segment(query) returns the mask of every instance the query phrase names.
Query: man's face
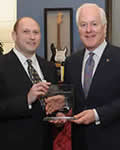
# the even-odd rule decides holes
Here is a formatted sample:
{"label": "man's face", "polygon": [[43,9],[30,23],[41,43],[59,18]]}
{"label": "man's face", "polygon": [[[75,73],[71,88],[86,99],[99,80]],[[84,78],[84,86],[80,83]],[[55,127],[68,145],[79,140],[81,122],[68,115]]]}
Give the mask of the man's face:
{"label": "man's face", "polygon": [[99,9],[95,7],[84,7],[86,8],[82,8],[80,15],[79,22],[79,28],[80,38],[84,45],[88,50],[92,51],[96,48],[104,41],[106,34],[106,25],[103,25],[102,22],[100,15]]}
{"label": "man's face", "polygon": [[29,18],[25,18],[21,20],[18,25],[17,30],[15,33],[14,31],[12,35],[15,42],[15,46],[17,50],[18,50],[26,56],[30,56],[34,54],[36,50],[37,47],[39,46],[41,37],[40,31],[40,27],[39,26],[33,19]]}

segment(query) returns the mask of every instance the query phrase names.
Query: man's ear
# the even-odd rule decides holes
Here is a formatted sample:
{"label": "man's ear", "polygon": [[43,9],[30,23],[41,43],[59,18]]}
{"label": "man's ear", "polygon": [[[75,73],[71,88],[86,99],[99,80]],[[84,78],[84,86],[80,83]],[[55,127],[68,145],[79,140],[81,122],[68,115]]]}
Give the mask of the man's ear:
{"label": "man's ear", "polygon": [[16,41],[16,32],[14,30],[11,34],[13,41]]}
{"label": "man's ear", "polygon": [[104,28],[104,33],[106,39],[107,31],[107,25],[105,23]]}

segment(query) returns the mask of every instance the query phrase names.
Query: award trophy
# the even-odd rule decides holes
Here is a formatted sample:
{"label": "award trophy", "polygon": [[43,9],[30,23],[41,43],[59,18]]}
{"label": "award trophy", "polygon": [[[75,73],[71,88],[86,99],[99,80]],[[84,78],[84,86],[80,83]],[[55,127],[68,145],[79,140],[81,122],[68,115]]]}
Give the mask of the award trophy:
{"label": "award trophy", "polygon": [[[73,86],[70,84],[52,84],[49,88],[47,93],[46,96],[47,97],[58,95],[63,95],[65,99],[65,103],[66,103],[62,110],[63,110],[64,113],[64,108],[65,110],[67,106],[67,110],[68,109],[72,108],[73,98]],[[62,117],[56,117],[55,113],[54,113],[50,115],[49,115],[44,118],[45,121],[54,120],[64,119],[71,120],[69,119],[74,119],[74,117],[70,116],[72,117],[66,117],[68,116]],[[58,112],[60,111],[61,113],[61,110],[58,110]]]}

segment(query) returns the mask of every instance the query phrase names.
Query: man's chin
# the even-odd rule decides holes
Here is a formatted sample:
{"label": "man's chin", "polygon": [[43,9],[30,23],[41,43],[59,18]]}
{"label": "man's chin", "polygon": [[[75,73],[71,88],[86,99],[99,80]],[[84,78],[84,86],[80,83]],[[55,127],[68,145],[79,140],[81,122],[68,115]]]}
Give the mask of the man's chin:
{"label": "man's chin", "polygon": [[93,45],[85,45],[86,48],[91,51],[95,49],[95,46]]}
{"label": "man's chin", "polygon": [[34,55],[32,54],[36,53],[36,49],[28,49],[27,52],[28,50],[29,54]]}

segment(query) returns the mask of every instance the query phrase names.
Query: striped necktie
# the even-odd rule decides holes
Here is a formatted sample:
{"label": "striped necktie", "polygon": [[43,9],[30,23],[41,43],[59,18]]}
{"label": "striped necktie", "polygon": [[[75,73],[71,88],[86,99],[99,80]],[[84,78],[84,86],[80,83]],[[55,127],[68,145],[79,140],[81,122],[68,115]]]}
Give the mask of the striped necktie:
{"label": "striped necktie", "polygon": [[31,59],[27,59],[28,67],[28,72],[31,80],[33,84],[40,82],[41,80],[37,72],[32,65],[32,60]]}
{"label": "striped necktie", "polygon": [[[42,81],[39,76],[37,72],[32,65],[32,60],[31,59],[27,59],[28,67],[28,72],[31,80],[33,84],[35,84],[41,81]],[[45,111],[45,106],[44,97],[41,96],[40,101],[41,105],[43,110]]]}
{"label": "striped necktie", "polygon": [[88,95],[88,93],[92,80],[93,69],[95,64],[95,62],[93,58],[94,54],[95,53],[91,52],[90,51],[89,56],[86,62],[84,72],[84,93],[86,98]]}

